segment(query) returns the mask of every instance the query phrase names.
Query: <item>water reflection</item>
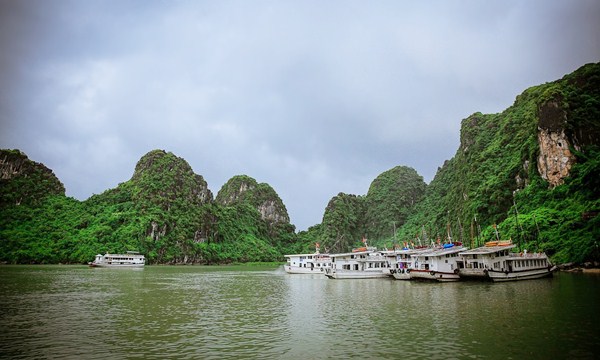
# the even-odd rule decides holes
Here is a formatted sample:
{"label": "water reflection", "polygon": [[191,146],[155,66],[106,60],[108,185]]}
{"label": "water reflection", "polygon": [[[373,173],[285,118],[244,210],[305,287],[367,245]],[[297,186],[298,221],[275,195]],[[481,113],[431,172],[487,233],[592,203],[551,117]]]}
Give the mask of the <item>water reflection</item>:
{"label": "water reflection", "polygon": [[442,284],[398,281],[383,279],[348,280],[330,280],[320,275],[288,275],[278,268],[219,267],[147,267],[139,272],[70,266],[0,266],[0,352],[3,358],[23,359],[65,357],[102,358],[252,358],[419,358],[438,359],[461,358],[593,358],[600,354],[597,325],[600,320],[597,305],[600,298],[600,277],[581,274],[558,274],[555,278],[500,284],[466,282]]}

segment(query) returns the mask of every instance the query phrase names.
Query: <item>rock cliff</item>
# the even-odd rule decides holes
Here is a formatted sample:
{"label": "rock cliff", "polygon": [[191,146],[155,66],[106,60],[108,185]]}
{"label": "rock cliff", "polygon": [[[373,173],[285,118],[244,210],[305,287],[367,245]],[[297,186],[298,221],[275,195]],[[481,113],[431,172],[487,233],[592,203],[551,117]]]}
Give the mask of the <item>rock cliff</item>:
{"label": "rock cliff", "polygon": [[242,203],[247,203],[254,207],[260,214],[262,220],[272,223],[289,223],[290,219],[286,208],[281,199],[275,191],[270,185],[263,183],[259,183],[254,179],[248,176],[242,175],[232,177],[226,184],[222,186],[215,199],[215,202],[220,205],[227,206]]}
{"label": "rock cliff", "polygon": [[15,205],[26,204],[33,205],[38,204],[48,195],[65,195],[65,188],[52,171],[44,165],[30,160],[25,154],[18,150],[7,150],[0,150],[0,205]]}

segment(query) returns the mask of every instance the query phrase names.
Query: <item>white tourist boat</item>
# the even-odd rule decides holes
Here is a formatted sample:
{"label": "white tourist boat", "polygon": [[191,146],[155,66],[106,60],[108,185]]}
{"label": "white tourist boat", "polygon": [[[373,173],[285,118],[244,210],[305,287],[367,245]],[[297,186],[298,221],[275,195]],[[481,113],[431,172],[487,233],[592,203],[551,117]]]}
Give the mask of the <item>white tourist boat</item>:
{"label": "white tourist boat", "polygon": [[133,251],[127,251],[126,254],[108,254],[102,255],[98,254],[93,262],[89,263],[89,267],[99,267],[122,268],[139,268],[145,266],[145,259],[144,255],[138,253]]}
{"label": "white tourist boat", "polygon": [[551,276],[556,267],[551,264],[546,254],[544,253],[529,253],[525,251],[522,253],[510,253],[503,261],[501,268],[499,269],[494,268],[488,269],[488,277],[495,282],[533,279]]}
{"label": "white tourist boat", "polygon": [[389,272],[384,271],[389,266],[387,257],[373,247],[364,247],[356,249],[349,253],[331,254],[331,268],[325,270],[325,275],[331,279],[353,279],[376,278],[384,278],[388,277]]}
{"label": "white tourist boat", "polygon": [[427,252],[433,250],[428,247],[422,247],[420,248],[404,248],[397,252],[396,262],[391,271],[393,277],[398,280],[410,280],[410,270],[408,269],[413,269],[413,259],[412,255]]}
{"label": "white tourist boat", "polygon": [[299,254],[283,255],[287,258],[287,262],[284,266],[285,271],[290,274],[300,274],[321,273],[331,267],[331,259],[329,254],[320,254],[319,245],[317,242],[315,253],[307,254]]}
{"label": "white tourist boat", "polygon": [[459,243],[444,244],[442,247],[433,250],[411,255],[414,260],[413,268],[408,269],[410,274],[411,279],[435,280],[440,282],[455,281],[459,281],[459,270],[463,265],[462,259],[460,259],[459,254],[467,249]]}
{"label": "white tourist boat", "polygon": [[393,250],[384,250],[380,251],[381,255],[386,258],[386,266],[382,268],[382,272],[388,276],[388,277],[392,277],[398,266],[396,259],[397,259],[398,255],[401,250],[399,249],[395,249]]}
{"label": "white tourist boat", "polygon": [[489,270],[502,271],[506,268],[506,260],[510,255],[510,250],[517,246],[510,240],[503,241],[494,241],[486,242],[484,246],[462,252],[460,255],[462,258],[465,266],[458,271],[461,278],[472,278],[487,279]]}

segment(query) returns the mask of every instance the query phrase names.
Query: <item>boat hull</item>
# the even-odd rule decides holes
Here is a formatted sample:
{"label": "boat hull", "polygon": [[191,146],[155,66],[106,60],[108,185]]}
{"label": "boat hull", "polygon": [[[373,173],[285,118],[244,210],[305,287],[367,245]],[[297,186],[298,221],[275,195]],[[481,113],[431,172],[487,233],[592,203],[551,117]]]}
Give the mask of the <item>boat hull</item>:
{"label": "boat hull", "polygon": [[547,277],[552,276],[555,267],[549,268],[545,267],[543,268],[530,269],[522,271],[514,271],[510,272],[506,271],[505,272],[497,271],[492,270],[488,271],[488,275],[491,280],[495,282],[513,281],[535,279]]}
{"label": "boat hull", "polygon": [[387,278],[390,276],[380,271],[347,271],[341,270],[327,271],[326,269],[325,274],[329,279],[360,279],[383,278]]}
{"label": "boat hull", "polygon": [[90,267],[107,268],[143,268],[145,264],[104,264],[90,263],[89,265]]}
{"label": "boat hull", "polygon": [[479,279],[483,280],[488,278],[487,271],[488,270],[482,269],[471,269],[463,268],[459,270],[459,276],[462,278],[466,278]]}
{"label": "boat hull", "polygon": [[407,269],[398,269],[392,274],[395,279],[400,280],[409,280],[411,279],[410,275],[410,271],[407,271]]}
{"label": "boat hull", "polygon": [[324,270],[322,267],[306,268],[301,267],[284,265],[284,270],[289,274],[323,274]]}
{"label": "boat hull", "polygon": [[451,282],[460,280],[460,276],[456,273],[442,272],[430,270],[414,270],[414,269],[410,271],[410,279],[428,280],[442,282]]}

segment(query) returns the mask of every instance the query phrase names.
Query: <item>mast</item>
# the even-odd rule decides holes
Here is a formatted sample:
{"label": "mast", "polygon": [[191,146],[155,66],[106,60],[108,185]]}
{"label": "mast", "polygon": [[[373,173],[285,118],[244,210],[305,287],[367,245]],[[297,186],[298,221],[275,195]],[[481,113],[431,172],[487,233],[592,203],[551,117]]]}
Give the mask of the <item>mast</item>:
{"label": "mast", "polygon": [[[523,230],[518,221],[518,212],[515,197],[513,192],[513,202],[515,214],[515,222],[518,229],[520,229],[520,237],[524,242],[523,234]],[[521,245],[519,240],[517,243],[518,243],[519,249]]]}

